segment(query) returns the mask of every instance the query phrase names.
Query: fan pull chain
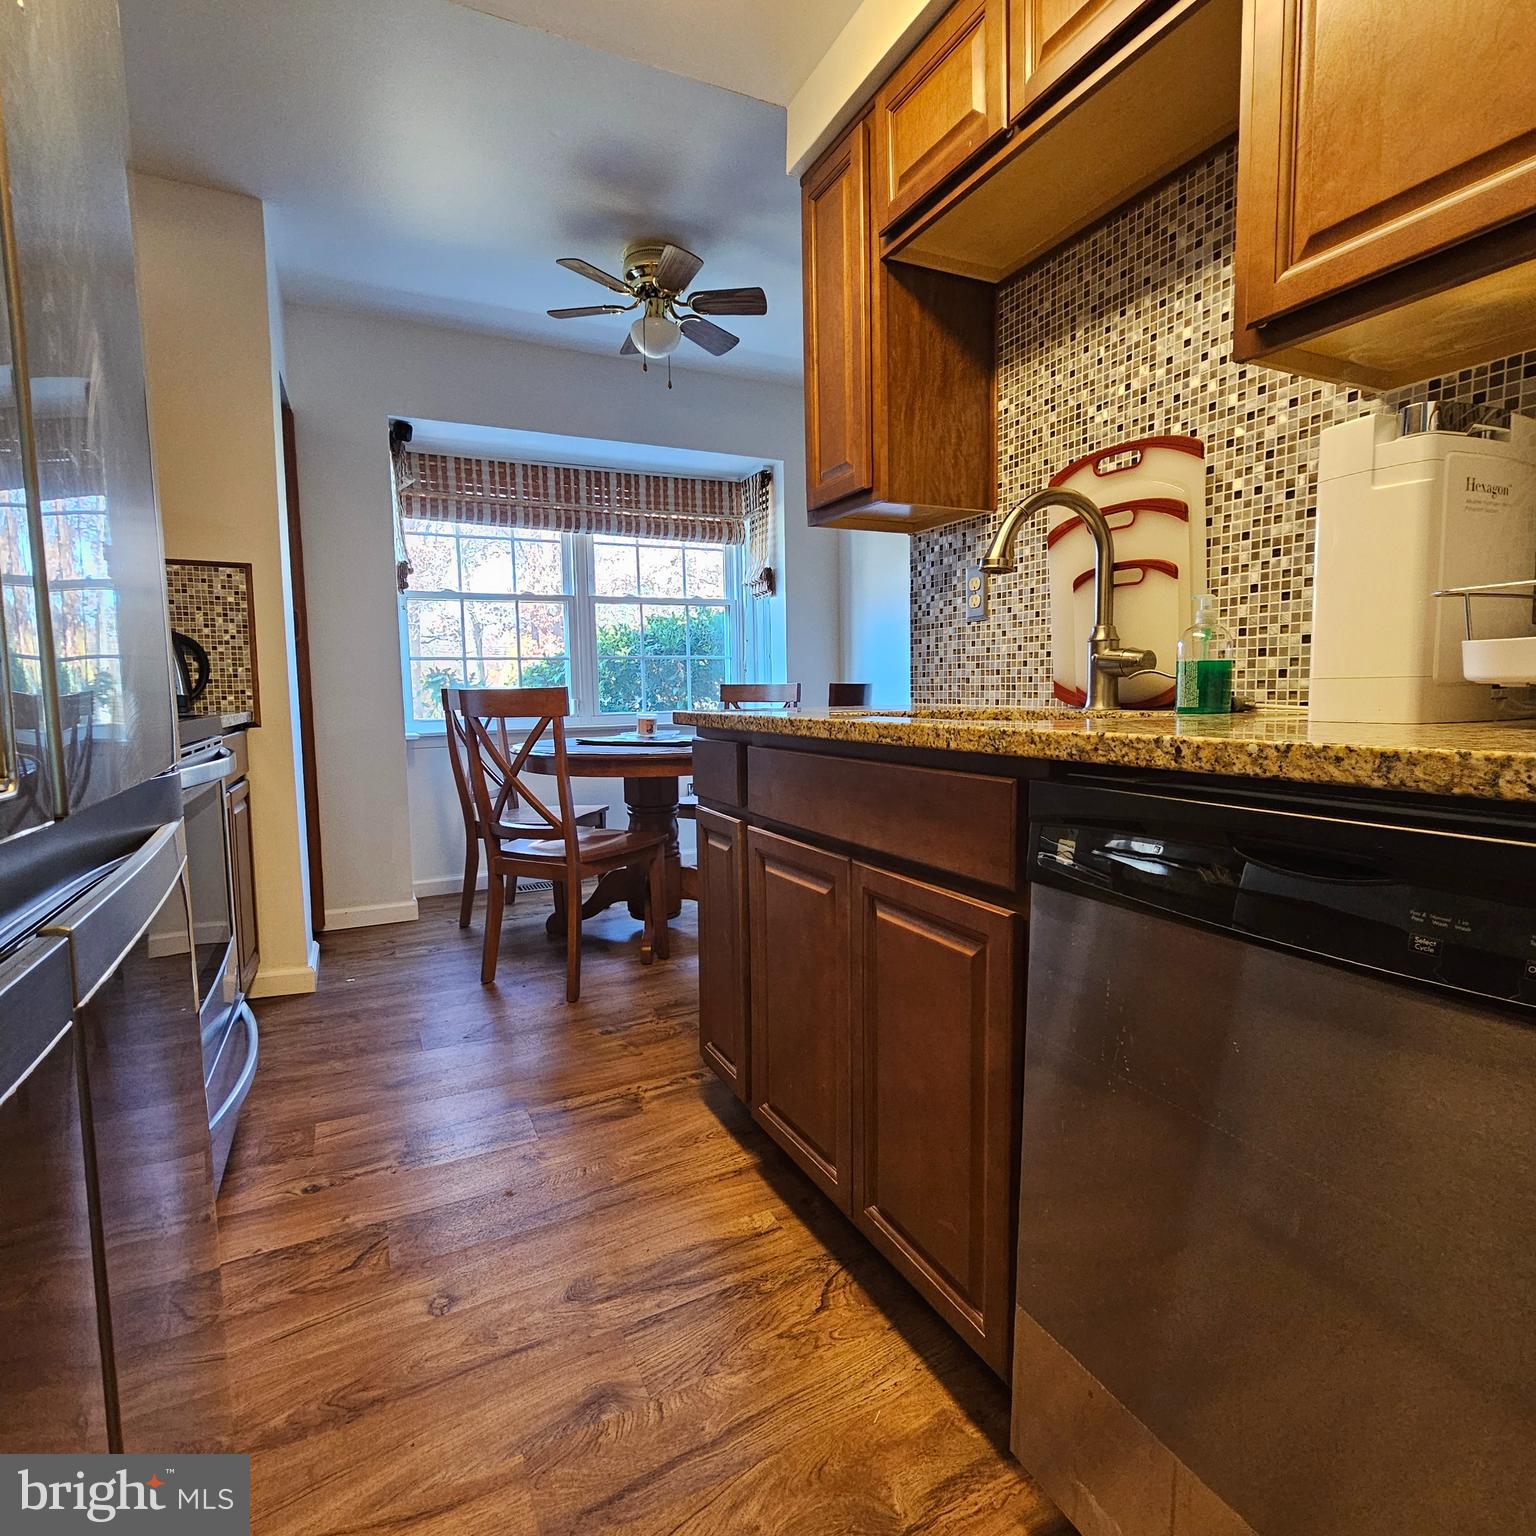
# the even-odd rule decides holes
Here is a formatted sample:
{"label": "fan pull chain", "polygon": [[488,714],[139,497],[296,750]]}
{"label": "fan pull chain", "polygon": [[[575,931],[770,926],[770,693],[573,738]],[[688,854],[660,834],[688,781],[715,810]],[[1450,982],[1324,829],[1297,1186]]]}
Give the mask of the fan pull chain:
{"label": "fan pull chain", "polygon": [[667,362],[668,364],[667,388],[671,390],[673,386],[672,381],[672,363],[671,354],[668,354]]}

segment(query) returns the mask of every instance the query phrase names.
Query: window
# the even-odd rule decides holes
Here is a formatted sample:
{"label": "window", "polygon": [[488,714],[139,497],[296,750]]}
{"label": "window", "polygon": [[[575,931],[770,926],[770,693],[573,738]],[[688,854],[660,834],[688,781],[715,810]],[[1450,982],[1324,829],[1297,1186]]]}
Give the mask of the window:
{"label": "window", "polygon": [[[90,711],[98,724],[117,721],[121,711],[121,664],[117,633],[117,592],[109,571],[110,528],[105,496],[90,495],[46,500],[41,507],[59,691],[66,695],[95,695]],[[25,491],[0,489],[0,553],[5,621],[10,643],[11,687],[21,695],[41,692],[41,664],[29,541],[25,529]]]}
{"label": "window", "polygon": [[733,547],[605,535],[561,534],[406,518],[403,524],[412,571],[411,586],[401,597],[401,628],[408,730],[440,729],[442,687],[456,685],[570,687],[574,714],[591,718],[688,708],[719,708],[719,682],[741,675],[742,621],[739,550]]}

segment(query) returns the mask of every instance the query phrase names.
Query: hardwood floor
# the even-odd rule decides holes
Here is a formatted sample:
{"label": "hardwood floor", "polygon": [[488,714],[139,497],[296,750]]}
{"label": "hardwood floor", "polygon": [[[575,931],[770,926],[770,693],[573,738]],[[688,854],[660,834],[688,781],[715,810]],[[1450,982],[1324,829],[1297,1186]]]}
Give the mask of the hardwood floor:
{"label": "hardwood floor", "polygon": [[901,1532],[1070,1534],[1070,1529],[1007,1453],[1007,1399],[1001,1386],[767,1141],[696,1055],[696,909],[676,923],[672,961],[640,966],[637,923],[616,915],[587,924],[582,1001],[565,1005],[563,951],[544,936],[547,898],[525,896],[508,914],[497,986],[479,986],[479,925],[459,931],[453,896],[423,903],[420,923],[327,935],[318,993],[260,1006],[264,1054],[219,1204],[240,1448],[251,1450],[258,1534],[394,1532],[558,1536],[601,1532],[890,1536]]}

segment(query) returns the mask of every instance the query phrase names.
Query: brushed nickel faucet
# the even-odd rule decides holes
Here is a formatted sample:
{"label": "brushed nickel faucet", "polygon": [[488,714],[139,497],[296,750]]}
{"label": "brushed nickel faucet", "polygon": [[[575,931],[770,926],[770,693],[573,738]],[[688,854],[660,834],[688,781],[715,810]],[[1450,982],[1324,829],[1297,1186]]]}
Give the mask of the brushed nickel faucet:
{"label": "brushed nickel faucet", "polygon": [[1088,641],[1088,665],[1085,710],[1113,710],[1119,708],[1119,684],[1122,677],[1156,667],[1156,655],[1152,651],[1122,648],[1113,621],[1114,593],[1114,533],[1096,503],[1077,491],[1047,487],[1025,499],[1008,512],[989,545],[980,566],[988,574],[1008,574],[1015,566],[1014,546],[1020,524],[1036,512],[1048,506],[1062,506],[1079,514],[1088,528],[1095,547],[1094,586],[1094,625]]}

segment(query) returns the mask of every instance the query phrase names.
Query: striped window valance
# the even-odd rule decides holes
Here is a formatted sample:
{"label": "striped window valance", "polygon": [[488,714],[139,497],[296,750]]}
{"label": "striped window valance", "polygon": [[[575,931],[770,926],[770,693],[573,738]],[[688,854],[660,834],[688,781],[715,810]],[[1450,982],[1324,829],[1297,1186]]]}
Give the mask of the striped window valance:
{"label": "striped window valance", "polygon": [[747,480],[678,476],[587,467],[530,463],[433,453],[405,453],[398,491],[400,510],[405,517],[579,533],[607,533],[719,544],[742,544],[746,539],[749,512]]}

